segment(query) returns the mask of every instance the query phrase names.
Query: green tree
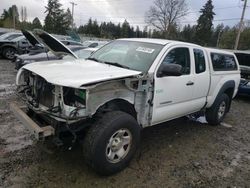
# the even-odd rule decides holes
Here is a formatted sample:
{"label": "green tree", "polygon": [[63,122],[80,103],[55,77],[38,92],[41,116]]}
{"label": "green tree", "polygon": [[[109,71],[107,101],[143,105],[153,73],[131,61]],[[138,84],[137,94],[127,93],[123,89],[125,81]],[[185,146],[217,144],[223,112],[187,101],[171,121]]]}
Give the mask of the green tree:
{"label": "green tree", "polygon": [[88,34],[92,34],[92,30],[93,22],[91,18],[90,17],[87,24],[86,33]]}
{"label": "green tree", "polygon": [[147,38],[148,36],[148,27],[146,25],[143,30],[142,35],[143,38]]}
{"label": "green tree", "polygon": [[152,37],[153,38],[164,38],[164,36],[162,32],[158,30],[154,29],[153,28]]}
{"label": "green tree", "polygon": [[38,17],[35,17],[32,22],[32,27],[35,28],[41,29],[42,27],[42,25]]}
{"label": "green tree", "polygon": [[213,7],[212,0],[208,0],[201,10],[200,11],[201,14],[197,22],[196,35],[196,42],[201,45],[206,45],[206,46],[210,44],[210,40],[212,35],[212,31],[213,21],[215,13],[213,11],[214,5]]}
{"label": "green tree", "polygon": [[66,30],[70,28],[72,25],[72,18],[73,20],[72,15],[70,9],[68,8],[64,14],[63,19],[63,26]]}
{"label": "green tree", "polygon": [[90,36],[106,38],[112,39],[124,37],[128,38],[135,37],[141,37],[142,35],[142,30],[141,32],[138,26],[136,30],[135,31],[134,27],[131,27],[129,23],[125,20],[123,24],[122,23],[122,27],[120,23],[118,24],[117,25],[111,22],[103,22],[99,25],[96,19],[94,22],[91,18],[88,21],[88,23],[84,25],[82,25],[78,28],[78,32],[85,35]]}
{"label": "green tree", "polygon": [[100,25],[100,37],[105,38],[106,34],[106,29],[107,25],[106,27],[106,22],[102,22]]}
{"label": "green tree", "polygon": [[68,11],[65,13],[64,14],[64,10],[60,7],[62,7],[62,4],[59,3],[59,0],[48,0],[48,4],[47,4],[45,13],[47,13],[47,14],[44,21],[44,28],[47,32],[59,34],[66,34],[66,30],[68,30],[70,26],[70,24],[68,20],[65,20],[65,14],[69,14]]}
{"label": "green tree", "polygon": [[136,38],[138,38],[142,37],[142,34],[139,28],[139,26],[137,26],[136,29],[135,33],[136,31]]}
{"label": "green tree", "polygon": [[248,27],[249,28],[245,28],[242,33],[241,36],[239,44],[239,47],[237,47],[241,50],[249,50],[250,48],[250,36],[249,38],[250,34],[250,28]]}
{"label": "green tree", "polygon": [[92,34],[97,37],[100,37],[100,30],[99,26],[97,22],[97,20],[94,20],[92,27]]}
{"label": "green tree", "polygon": [[183,29],[180,33],[180,37],[178,38],[182,41],[189,42],[194,42],[195,38],[195,36],[196,26],[192,26],[188,24],[189,25],[185,25]]}
{"label": "green tree", "polygon": [[223,24],[219,24],[215,27],[217,28],[214,28],[212,33],[210,46],[215,47],[219,47],[220,42],[222,34],[223,34],[224,25]]}
{"label": "green tree", "polygon": [[32,30],[33,28],[33,24],[30,22],[22,21],[24,22],[20,22],[18,25],[18,28],[21,29]]}
{"label": "green tree", "polygon": [[115,29],[115,33],[114,38],[120,38],[121,34],[121,27],[120,22],[116,27],[114,24]]}
{"label": "green tree", "polygon": [[[9,28],[14,27],[14,19],[15,21],[15,28],[18,25],[19,21],[19,14],[18,9],[16,5],[12,5],[8,10],[4,9],[1,17],[2,26],[5,27]],[[14,18],[15,16],[15,20]]]}
{"label": "green tree", "polygon": [[128,22],[126,21],[128,20],[125,20],[122,25],[121,32],[121,37],[126,38],[130,37],[129,36],[130,30],[130,26]]}
{"label": "green tree", "polygon": [[236,27],[231,28],[228,26],[226,26],[223,30],[220,41],[219,46],[220,48],[229,49],[233,49],[234,47],[235,40],[237,32],[237,31]]}

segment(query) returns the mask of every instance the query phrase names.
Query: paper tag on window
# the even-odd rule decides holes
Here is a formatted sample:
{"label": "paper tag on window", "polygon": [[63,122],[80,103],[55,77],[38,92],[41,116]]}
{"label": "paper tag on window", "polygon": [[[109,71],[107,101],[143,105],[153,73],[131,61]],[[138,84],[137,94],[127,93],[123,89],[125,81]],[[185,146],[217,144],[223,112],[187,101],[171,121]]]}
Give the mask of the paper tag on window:
{"label": "paper tag on window", "polygon": [[142,47],[139,47],[135,50],[137,51],[151,54],[152,53],[156,50],[154,49]]}

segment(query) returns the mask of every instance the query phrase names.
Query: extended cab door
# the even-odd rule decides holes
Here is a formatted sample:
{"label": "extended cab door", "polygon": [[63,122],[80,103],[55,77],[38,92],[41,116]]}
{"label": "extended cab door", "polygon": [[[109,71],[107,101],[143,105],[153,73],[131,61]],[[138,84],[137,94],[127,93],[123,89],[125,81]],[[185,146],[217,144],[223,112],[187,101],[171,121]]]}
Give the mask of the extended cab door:
{"label": "extended cab door", "polygon": [[194,58],[195,65],[194,76],[194,83],[193,102],[196,103],[196,111],[198,111],[206,104],[208,92],[209,92],[210,84],[210,73],[209,69],[208,58],[204,49],[196,47],[192,49],[192,55]]}
{"label": "extended cab door", "polygon": [[[153,108],[152,125],[156,124],[188,114],[193,112],[196,108],[193,102],[193,93],[195,88],[194,83],[195,79],[194,72],[194,64],[193,59],[191,52],[192,48],[188,46],[182,45],[180,46],[176,46],[168,49],[163,58],[161,62],[156,69],[154,77],[155,79],[155,88],[154,93]],[[183,68],[181,76],[169,76],[161,77],[157,76],[157,72],[160,71],[161,66],[166,63],[169,64],[180,64]]]}

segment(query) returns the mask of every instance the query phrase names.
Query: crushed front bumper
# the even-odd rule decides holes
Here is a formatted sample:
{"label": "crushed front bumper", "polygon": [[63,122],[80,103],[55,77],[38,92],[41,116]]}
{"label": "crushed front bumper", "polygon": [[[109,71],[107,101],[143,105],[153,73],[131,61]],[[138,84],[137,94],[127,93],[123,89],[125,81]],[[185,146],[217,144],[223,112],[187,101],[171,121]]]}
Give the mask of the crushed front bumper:
{"label": "crushed front bumper", "polygon": [[34,135],[37,140],[43,140],[47,137],[51,136],[55,134],[55,129],[51,126],[46,126],[42,127],[40,126],[29,117],[25,112],[25,107],[20,107],[16,104],[14,103],[10,103],[10,109],[14,114],[23,124],[26,128],[30,130],[31,134]]}

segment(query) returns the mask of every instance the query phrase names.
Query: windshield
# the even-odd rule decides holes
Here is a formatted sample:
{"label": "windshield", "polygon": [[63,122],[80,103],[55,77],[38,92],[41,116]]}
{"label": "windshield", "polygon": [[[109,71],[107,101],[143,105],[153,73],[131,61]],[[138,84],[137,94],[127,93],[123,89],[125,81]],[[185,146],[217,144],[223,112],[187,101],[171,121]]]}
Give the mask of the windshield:
{"label": "windshield", "polygon": [[[93,51],[85,49],[80,49],[82,50],[78,50],[74,52],[77,56],[77,57],[81,59],[85,59],[89,57]],[[62,58],[64,59],[74,59],[71,55],[67,55]]]}
{"label": "windshield", "polygon": [[26,41],[28,40],[23,36],[18,36],[20,37],[17,37],[11,40],[11,41],[16,42],[23,40]]}
{"label": "windshield", "polygon": [[11,35],[5,38],[7,40],[12,40],[18,37],[22,36],[22,34],[15,34]]}
{"label": "windshield", "polygon": [[110,63],[114,64],[121,65],[121,67],[126,67],[130,69],[139,71],[144,72],[148,71],[148,70],[159,53],[162,49],[164,45],[150,43],[131,41],[120,40],[116,40],[106,45],[94,53],[90,58],[90,59],[94,59],[97,61],[105,63]]}
{"label": "windshield", "polygon": [[76,51],[75,54],[79,57],[77,58],[85,59],[89,57],[93,51],[89,50],[87,50],[83,49],[83,50]]}
{"label": "windshield", "polygon": [[81,44],[83,44],[83,46],[87,47],[93,42],[87,41],[85,41]]}

